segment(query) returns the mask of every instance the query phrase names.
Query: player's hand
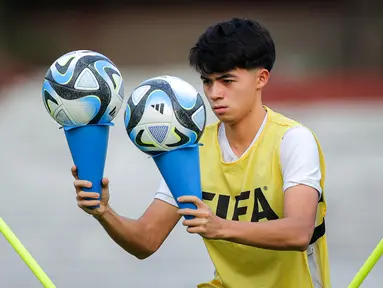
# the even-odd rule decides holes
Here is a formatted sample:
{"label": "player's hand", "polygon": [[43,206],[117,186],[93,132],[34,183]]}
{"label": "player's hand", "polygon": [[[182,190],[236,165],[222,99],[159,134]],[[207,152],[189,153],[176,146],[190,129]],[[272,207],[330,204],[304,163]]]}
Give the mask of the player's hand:
{"label": "player's hand", "polygon": [[[109,181],[106,177],[102,179],[102,196],[100,201],[98,200],[99,194],[95,192],[86,192],[81,189],[85,187],[90,189],[92,185],[90,182],[85,180],[79,180],[78,177],[76,165],[71,168],[72,174],[75,179],[74,184],[76,192],[77,197],[76,198],[78,206],[87,213],[97,218],[101,217],[104,214],[108,207],[109,195],[109,187],[108,189]],[[89,207],[95,206],[99,205],[99,207],[90,209]]]}
{"label": "player's hand", "polygon": [[215,215],[205,203],[196,196],[183,196],[177,199],[180,202],[185,202],[192,203],[196,205],[197,209],[191,209],[187,208],[185,209],[179,209],[177,213],[183,216],[187,215],[196,217],[193,219],[186,219],[182,222],[184,226],[188,226],[187,231],[190,233],[196,233],[207,239],[220,239],[221,235],[223,221],[225,220]]}

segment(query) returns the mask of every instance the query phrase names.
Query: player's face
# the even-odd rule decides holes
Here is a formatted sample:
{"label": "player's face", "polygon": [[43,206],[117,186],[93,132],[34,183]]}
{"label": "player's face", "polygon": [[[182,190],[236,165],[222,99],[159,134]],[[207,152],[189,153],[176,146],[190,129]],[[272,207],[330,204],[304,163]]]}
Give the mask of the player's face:
{"label": "player's face", "polygon": [[226,73],[207,75],[209,76],[202,75],[201,78],[203,81],[204,92],[209,101],[213,111],[219,120],[228,124],[233,124],[239,121],[254,109],[255,106],[260,103],[260,90],[266,84],[269,72],[264,69],[255,69],[250,71],[243,69],[235,69]]}

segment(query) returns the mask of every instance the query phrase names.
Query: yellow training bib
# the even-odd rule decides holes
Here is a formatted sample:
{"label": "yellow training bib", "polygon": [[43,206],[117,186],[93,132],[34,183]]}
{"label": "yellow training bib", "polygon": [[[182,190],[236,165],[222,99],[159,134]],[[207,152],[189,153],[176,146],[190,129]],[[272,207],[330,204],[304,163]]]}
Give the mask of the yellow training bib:
{"label": "yellow training bib", "polygon": [[[284,202],[283,181],[280,164],[279,149],[283,135],[290,128],[300,124],[266,107],[268,114],[266,124],[259,138],[240,159],[232,163],[223,162],[218,141],[218,123],[207,127],[201,140],[203,144],[200,149],[201,175],[204,202],[210,207],[215,214],[222,218],[231,220],[252,222],[265,221],[283,218],[284,212]],[[221,240],[212,240],[204,239],[205,244],[216,269],[216,276],[214,280],[208,283],[200,284],[198,288],[309,288],[313,287],[308,263],[307,252],[266,250]],[[322,196],[318,203],[316,226],[312,241],[316,254],[316,261],[320,268],[322,281],[325,288],[329,288],[329,270],[324,222],[326,207],[324,188],[325,170],[325,164],[322,151],[318,142],[322,177],[321,182]]]}

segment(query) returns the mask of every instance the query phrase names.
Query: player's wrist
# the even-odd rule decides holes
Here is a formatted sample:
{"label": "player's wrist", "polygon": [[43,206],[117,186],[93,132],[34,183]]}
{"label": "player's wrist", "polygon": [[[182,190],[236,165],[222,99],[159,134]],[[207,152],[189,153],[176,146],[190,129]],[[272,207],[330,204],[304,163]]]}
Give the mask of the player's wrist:
{"label": "player's wrist", "polygon": [[222,240],[228,240],[231,236],[230,231],[231,227],[230,223],[231,221],[224,219],[220,219],[220,227],[218,231],[217,232],[217,237],[215,238]]}
{"label": "player's wrist", "polygon": [[109,205],[107,205],[100,211],[101,212],[95,215],[93,215],[94,218],[100,222],[104,220],[107,215],[110,211],[110,209],[111,209]]}

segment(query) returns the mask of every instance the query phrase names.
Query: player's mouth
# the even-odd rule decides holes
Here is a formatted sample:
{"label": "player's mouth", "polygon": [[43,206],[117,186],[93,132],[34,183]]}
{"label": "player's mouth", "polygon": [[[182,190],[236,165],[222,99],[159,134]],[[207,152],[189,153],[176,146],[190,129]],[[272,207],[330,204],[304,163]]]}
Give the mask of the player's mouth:
{"label": "player's mouth", "polygon": [[220,106],[215,106],[213,107],[213,111],[217,114],[221,114],[225,113],[228,109],[228,107],[226,106],[218,105]]}

